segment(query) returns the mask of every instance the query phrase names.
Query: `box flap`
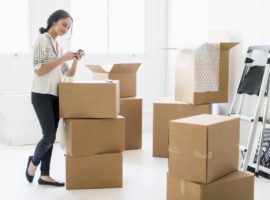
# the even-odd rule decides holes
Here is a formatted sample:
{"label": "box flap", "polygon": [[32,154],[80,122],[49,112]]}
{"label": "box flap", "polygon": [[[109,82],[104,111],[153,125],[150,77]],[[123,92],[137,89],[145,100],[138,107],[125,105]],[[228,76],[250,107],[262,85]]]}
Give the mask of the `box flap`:
{"label": "box flap", "polygon": [[90,71],[98,73],[108,73],[99,65],[86,65],[86,66]]}
{"label": "box flap", "polygon": [[135,73],[138,69],[140,67],[141,63],[124,63],[120,64],[114,64],[110,72],[113,73]]}
{"label": "box flap", "polygon": [[229,43],[225,42],[227,43],[221,42],[220,45],[220,49],[223,50],[228,50],[239,44],[240,43],[234,42],[227,42]]}
{"label": "box flap", "polygon": [[199,114],[201,115],[196,115],[189,117],[177,119],[172,121],[181,123],[197,125],[204,126],[210,126],[216,124],[224,123],[225,122],[234,120],[238,119],[239,121],[239,117],[231,116],[218,115],[208,114]]}

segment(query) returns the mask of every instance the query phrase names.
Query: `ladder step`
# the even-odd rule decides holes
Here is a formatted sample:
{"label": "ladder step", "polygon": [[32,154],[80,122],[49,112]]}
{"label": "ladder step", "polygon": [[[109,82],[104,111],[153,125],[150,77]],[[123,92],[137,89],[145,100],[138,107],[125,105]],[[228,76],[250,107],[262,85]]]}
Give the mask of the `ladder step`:
{"label": "ladder step", "polygon": [[[232,114],[229,116],[235,116],[240,118],[241,120],[250,122],[254,122],[254,118],[253,117],[245,116],[237,114]],[[258,121],[261,122],[263,122],[263,117],[259,117]],[[267,125],[268,124],[270,124],[270,120],[268,117],[266,120]]]}
{"label": "ladder step", "polygon": [[242,120],[250,122],[253,122],[254,120],[254,118],[250,117],[237,114],[232,114],[229,116],[233,116],[238,117]]}

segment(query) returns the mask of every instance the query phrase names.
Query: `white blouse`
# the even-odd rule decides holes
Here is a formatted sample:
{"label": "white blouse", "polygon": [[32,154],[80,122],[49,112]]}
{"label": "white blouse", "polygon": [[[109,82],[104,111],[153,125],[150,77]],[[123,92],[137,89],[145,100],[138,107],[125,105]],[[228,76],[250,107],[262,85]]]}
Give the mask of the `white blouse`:
{"label": "white blouse", "polygon": [[[42,65],[47,63],[63,55],[63,51],[61,47],[58,45],[57,41],[52,38],[48,33],[44,33],[39,36],[36,41],[34,46],[33,59],[33,63],[34,69],[38,69],[43,66]],[[66,73],[69,69],[68,64],[64,63],[55,68],[49,72],[41,76],[37,76],[35,72],[34,75],[32,85],[32,92],[44,94],[50,94],[56,96],[58,96],[58,85],[61,80],[62,76],[66,74]]]}

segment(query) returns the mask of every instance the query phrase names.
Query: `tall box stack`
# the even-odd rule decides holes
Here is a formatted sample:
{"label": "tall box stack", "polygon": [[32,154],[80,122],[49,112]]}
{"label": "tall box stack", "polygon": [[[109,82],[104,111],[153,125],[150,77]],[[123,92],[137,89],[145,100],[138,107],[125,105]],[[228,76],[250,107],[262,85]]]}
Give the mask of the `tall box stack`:
{"label": "tall box stack", "polygon": [[[202,106],[211,106],[211,103],[228,102],[229,54],[229,50],[238,43],[205,43],[193,49],[179,49],[178,52],[176,64],[175,89],[175,100],[179,102],[183,108],[186,107],[186,109],[177,109],[171,110],[170,107],[175,107],[172,105],[163,105],[164,109],[157,109],[160,107],[159,102],[154,103],[153,142],[153,156],[162,157],[168,157],[167,144],[168,139],[166,130],[162,128],[164,123],[173,119],[190,116],[203,113],[210,113],[203,110]],[[159,122],[163,121],[163,123]]]}
{"label": "tall box stack", "polygon": [[253,200],[254,188],[254,177],[248,174],[238,171],[239,141],[240,122],[239,118],[204,114],[170,121],[169,146],[169,171],[167,175],[167,200],[214,200],[218,199],[231,200]]}
{"label": "tall box stack", "polygon": [[[96,80],[108,79],[115,80],[120,80],[120,115],[125,117],[125,150],[132,149],[140,149],[142,145],[142,98],[136,97],[136,73],[142,63],[123,63],[121,64],[115,64],[112,66],[88,65],[86,65],[91,71],[93,74],[93,79]],[[105,70],[109,68],[111,70]]]}
{"label": "tall box stack", "polygon": [[156,157],[168,158],[169,154],[168,148],[169,146],[169,121],[180,118],[189,117],[195,115],[204,114],[208,114],[212,111],[209,104],[199,105],[194,105],[188,104],[181,102],[168,98],[163,98],[158,101],[154,102],[153,107],[153,156]]}
{"label": "tall box stack", "polygon": [[175,101],[166,103],[156,102],[154,103],[153,116],[153,156],[158,157],[168,157],[168,121],[179,118],[205,113],[211,113],[210,108],[212,103],[228,102],[228,90],[229,68],[229,50],[239,43],[204,43],[196,48],[190,49],[178,49],[178,53],[176,62],[175,85]]}
{"label": "tall box stack", "polygon": [[108,188],[122,187],[122,151],[124,150],[125,132],[125,119],[119,115],[120,108],[119,85],[118,81],[91,81],[87,82],[64,82],[59,84],[59,105],[60,117],[64,118],[64,136],[66,147],[66,189],[72,189]]}

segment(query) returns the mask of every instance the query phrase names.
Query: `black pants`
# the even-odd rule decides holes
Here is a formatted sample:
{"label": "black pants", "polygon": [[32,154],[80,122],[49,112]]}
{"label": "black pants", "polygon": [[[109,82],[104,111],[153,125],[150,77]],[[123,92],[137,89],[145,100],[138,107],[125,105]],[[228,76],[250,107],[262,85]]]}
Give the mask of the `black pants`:
{"label": "black pants", "polygon": [[47,94],[33,93],[32,91],[31,97],[32,103],[40,124],[41,126],[43,136],[37,145],[35,151],[32,162],[37,166],[41,161],[41,175],[46,176],[50,175],[49,174],[51,157],[53,148],[53,145],[55,141],[56,135],[59,119],[59,101],[58,97],[53,95]]}

